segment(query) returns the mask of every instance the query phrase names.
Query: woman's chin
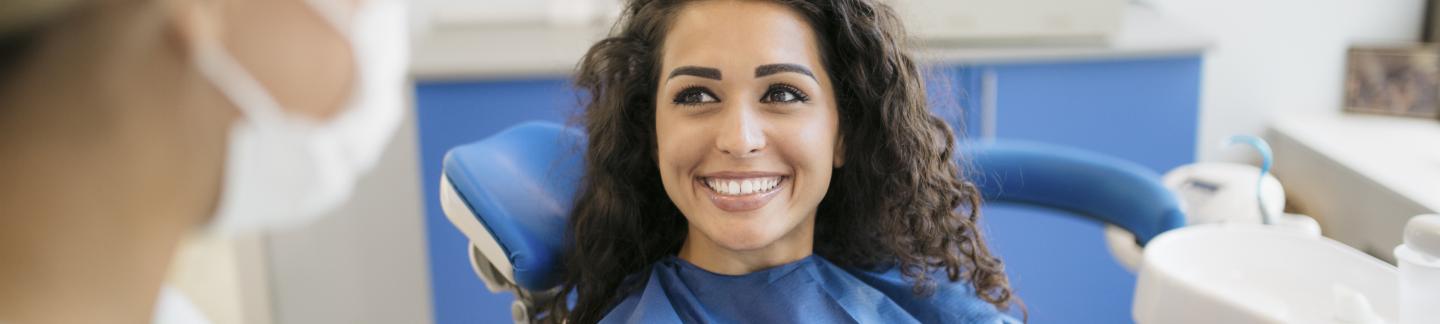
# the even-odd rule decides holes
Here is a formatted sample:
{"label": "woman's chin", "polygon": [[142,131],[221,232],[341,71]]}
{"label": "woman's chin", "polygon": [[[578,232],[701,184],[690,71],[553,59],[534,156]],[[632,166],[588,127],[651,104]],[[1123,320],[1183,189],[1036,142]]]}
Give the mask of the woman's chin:
{"label": "woman's chin", "polygon": [[[730,226],[712,231],[703,231],[712,242],[724,249],[737,252],[753,252],[774,246],[776,242],[780,240],[784,233],[774,227],[780,224],[733,224],[739,226]],[[745,223],[753,223],[767,220],[765,219],[749,219],[741,222]]]}

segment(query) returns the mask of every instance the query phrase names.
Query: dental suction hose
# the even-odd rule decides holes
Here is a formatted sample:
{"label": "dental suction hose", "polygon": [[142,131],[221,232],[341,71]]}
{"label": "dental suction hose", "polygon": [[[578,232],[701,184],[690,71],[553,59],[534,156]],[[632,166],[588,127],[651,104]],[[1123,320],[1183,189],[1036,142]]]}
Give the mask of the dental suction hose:
{"label": "dental suction hose", "polygon": [[1230,138],[1227,145],[1242,144],[1246,144],[1252,147],[1260,154],[1262,161],[1261,171],[1256,182],[1256,195],[1257,203],[1262,219],[1262,224],[1269,225],[1277,224],[1277,215],[1273,215],[1267,210],[1262,187],[1265,177],[1270,170],[1273,162],[1273,155],[1270,146],[1262,139],[1256,136],[1244,135],[1237,135]]}

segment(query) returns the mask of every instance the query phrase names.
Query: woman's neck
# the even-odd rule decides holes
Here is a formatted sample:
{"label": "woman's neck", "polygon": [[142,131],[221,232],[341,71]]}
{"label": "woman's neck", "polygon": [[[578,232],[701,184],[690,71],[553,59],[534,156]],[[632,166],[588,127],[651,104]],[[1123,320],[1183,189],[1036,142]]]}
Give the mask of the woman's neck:
{"label": "woman's neck", "polygon": [[813,253],[814,231],[814,219],[813,214],[789,232],[772,243],[760,248],[748,250],[733,250],[720,245],[693,226],[688,229],[686,239],[677,256],[709,272],[728,275],[741,275],[793,262],[809,256]]}

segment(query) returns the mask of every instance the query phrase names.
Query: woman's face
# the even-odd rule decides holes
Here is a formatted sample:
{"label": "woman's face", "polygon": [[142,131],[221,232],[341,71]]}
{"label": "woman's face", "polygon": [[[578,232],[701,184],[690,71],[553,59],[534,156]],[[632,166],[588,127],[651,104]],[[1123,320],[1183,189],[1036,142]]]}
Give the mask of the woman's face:
{"label": "woman's face", "polygon": [[796,11],[768,2],[708,1],[692,3],[678,13],[664,41],[656,102],[657,162],[666,193],[690,223],[686,247],[705,248],[724,253],[792,254],[796,251],[767,251],[804,248],[802,256],[811,253],[815,210],[829,187],[832,169],[839,166],[838,115],[831,83],[821,64],[817,40],[809,24]]}

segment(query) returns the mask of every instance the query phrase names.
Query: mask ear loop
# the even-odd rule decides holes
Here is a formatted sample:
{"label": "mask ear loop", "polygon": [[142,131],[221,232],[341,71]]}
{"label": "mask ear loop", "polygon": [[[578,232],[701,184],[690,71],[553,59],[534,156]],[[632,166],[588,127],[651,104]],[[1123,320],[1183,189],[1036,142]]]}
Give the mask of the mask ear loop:
{"label": "mask ear loop", "polygon": [[1258,137],[1249,135],[1235,135],[1230,138],[1226,144],[1227,147],[1231,145],[1240,144],[1246,144],[1254,148],[1262,156],[1262,163],[1261,170],[1256,182],[1256,198],[1263,224],[1268,225],[1276,224],[1275,215],[1270,214],[1266,206],[1262,188],[1263,181],[1271,168],[1273,160],[1273,157],[1271,149],[1267,142]]}
{"label": "mask ear loop", "polygon": [[222,48],[222,44],[218,40],[200,41],[207,44],[196,45],[196,65],[202,74],[206,75],[212,82],[217,83],[217,88],[238,106],[248,118],[274,120],[284,120],[280,106],[270,95],[263,85],[239,65],[238,61]]}
{"label": "mask ear loop", "polygon": [[172,2],[171,12],[176,15],[175,22],[178,32],[188,45],[191,64],[198,72],[207,79],[249,119],[284,120],[283,111],[278,103],[258,80],[245,69],[225,48],[221,38],[222,33],[216,6],[212,1],[182,2]]}

